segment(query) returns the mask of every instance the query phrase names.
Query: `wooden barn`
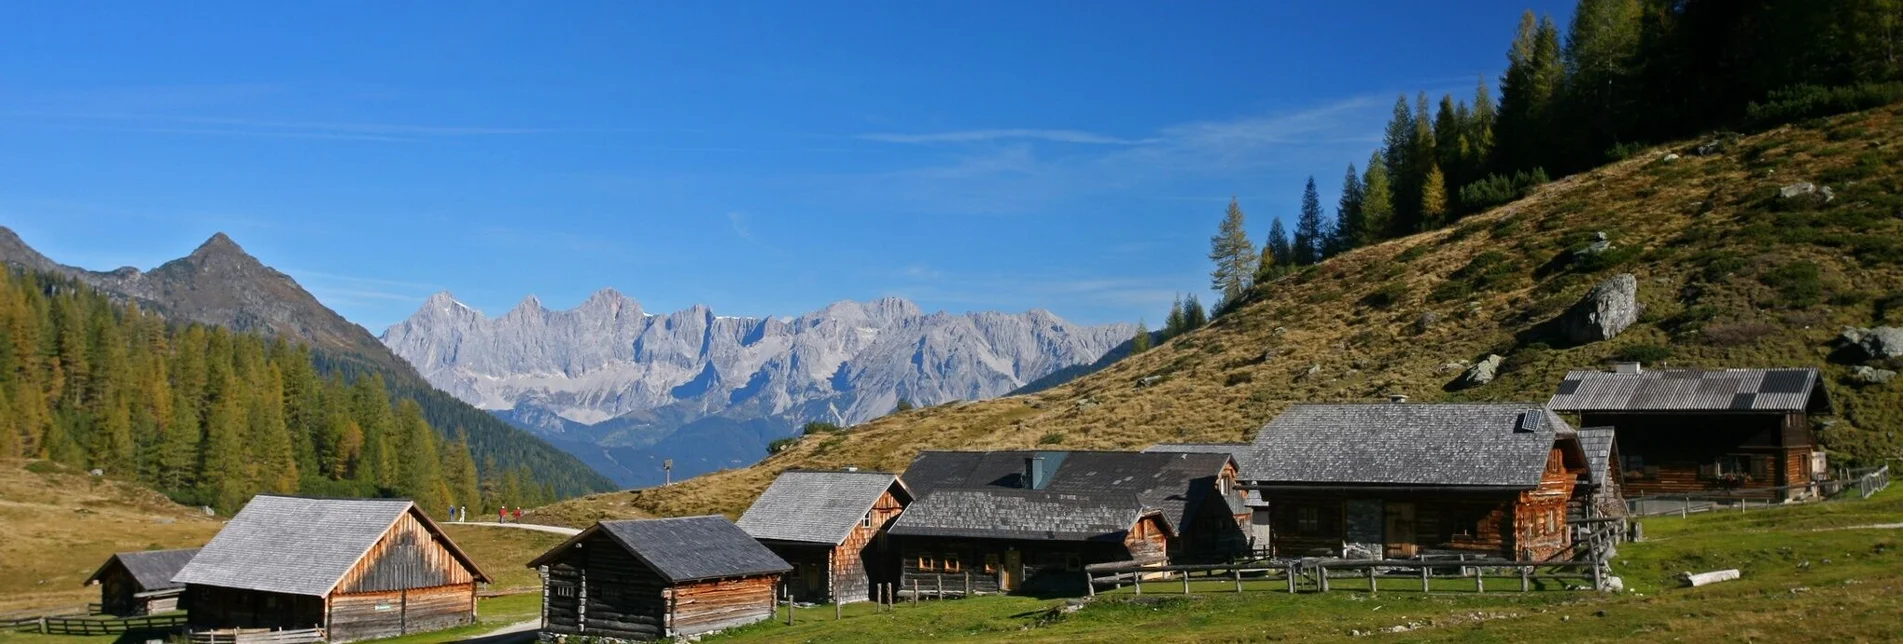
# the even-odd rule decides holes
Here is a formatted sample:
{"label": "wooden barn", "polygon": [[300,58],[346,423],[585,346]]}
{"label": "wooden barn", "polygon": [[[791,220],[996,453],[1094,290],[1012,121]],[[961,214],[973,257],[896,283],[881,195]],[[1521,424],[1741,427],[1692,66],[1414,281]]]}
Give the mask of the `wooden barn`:
{"label": "wooden barn", "polygon": [[1812,495],[1811,483],[1827,478],[1827,462],[1817,443],[1811,416],[1831,413],[1831,403],[1815,368],[1695,370],[1689,369],[1647,370],[1632,362],[1610,371],[1581,370],[1569,373],[1547,405],[1556,411],[1579,414],[1581,426],[1614,428],[1623,492],[1627,497],[1720,491],[1761,490],[1765,499],[1801,499]]}
{"label": "wooden barn", "polygon": [[599,522],[529,563],[529,567],[540,570],[544,580],[542,630],[545,638],[560,640],[571,637],[642,641],[681,637],[772,619],[780,577],[792,567],[722,516]]}
{"label": "wooden barn", "polygon": [[270,628],[291,630],[320,629],[327,642],[343,642],[438,630],[475,622],[477,584],[489,582],[489,577],[422,512],[407,500],[373,499],[320,499],[261,495],[253,498],[173,579],[186,587],[183,601],[194,629]]}
{"label": "wooden barn", "polygon": [[739,527],[793,566],[784,581],[795,601],[852,603],[874,599],[874,584],[897,583],[897,552],[890,544],[885,531],[913,497],[896,475],[889,473],[849,471],[796,471],[783,472],[736,522]]}
{"label": "wooden barn", "polygon": [[1301,404],[1292,407],[1259,430],[1246,472],[1245,484],[1260,491],[1270,507],[1273,551],[1280,557],[1331,556],[1398,559],[1425,555],[1460,554],[1514,559],[1547,557],[1571,545],[1566,512],[1577,496],[1589,494],[1589,464],[1574,430],[1561,418],[1536,404],[1380,404]]}
{"label": "wooden barn", "polygon": [[1083,565],[1121,561],[1159,564],[1228,558],[1246,552],[1248,511],[1235,480],[1235,462],[1227,454],[1030,451],[1000,452],[927,452],[920,455],[902,477],[918,497],[889,529],[900,550],[900,592],[959,594],[1019,591],[1040,593],[1085,591]]}
{"label": "wooden barn", "polygon": [[172,578],[199,552],[198,548],[118,553],[113,555],[84,582],[89,585],[98,584],[101,588],[101,611],[106,614],[121,616],[137,616],[170,612],[178,608],[178,599],[183,591],[183,585],[173,582]]}

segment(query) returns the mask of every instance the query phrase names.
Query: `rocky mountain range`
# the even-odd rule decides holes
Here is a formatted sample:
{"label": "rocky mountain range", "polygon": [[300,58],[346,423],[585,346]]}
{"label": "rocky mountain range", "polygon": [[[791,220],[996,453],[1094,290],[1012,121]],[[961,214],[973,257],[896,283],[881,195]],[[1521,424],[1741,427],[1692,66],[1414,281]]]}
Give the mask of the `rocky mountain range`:
{"label": "rocky mountain range", "polygon": [[659,482],[662,459],[674,459],[676,477],[749,464],[765,455],[766,442],[793,434],[801,423],[815,420],[851,425],[890,413],[902,400],[923,406],[1000,396],[1060,370],[1091,364],[1133,337],[1134,325],[1077,326],[1041,309],[1023,313],[925,313],[908,300],[842,301],[797,317],[724,317],[701,305],[669,313],[649,313],[636,301],[611,289],[598,292],[571,310],[548,310],[532,295],[500,317],[491,318],[442,292],[428,299],[411,318],[387,329],[381,340],[437,387],[542,435],[627,486]]}

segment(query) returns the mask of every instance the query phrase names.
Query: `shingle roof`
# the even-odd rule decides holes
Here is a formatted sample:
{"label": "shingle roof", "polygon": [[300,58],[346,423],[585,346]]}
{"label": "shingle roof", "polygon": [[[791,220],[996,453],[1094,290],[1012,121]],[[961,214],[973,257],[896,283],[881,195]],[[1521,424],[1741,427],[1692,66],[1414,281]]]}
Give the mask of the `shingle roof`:
{"label": "shingle roof", "polygon": [[1597,483],[1603,484],[1620,473],[1609,471],[1615,435],[1613,428],[1605,427],[1581,428],[1577,430],[1578,439],[1587,459],[1592,478]]}
{"label": "shingle roof", "polygon": [[[399,499],[321,499],[260,495],[253,498],[174,578],[173,582],[313,596],[326,596],[399,518],[414,507],[410,501]],[[416,516],[480,582],[489,579],[419,511]]]}
{"label": "shingle roof", "polygon": [[[1252,449],[1252,443],[1158,443],[1142,450],[1145,453],[1205,453],[1228,454],[1235,460],[1239,467],[1246,462]],[[1258,490],[1246,490],[1243,507],[1255,507],[1268,505]],[[1246,473],[1239,477],[1246,479]],[[1238,507],[1237,514],[1242,511]]]}
{"label": "shingle roof", "polygon": [[783,573],[792,569],[790,565],[723,516],[703,516],[640,520],[601,521],[530,563],[529,567],[537,567],[577,542],[597,532],[606,534],[672,584],[713,578],[742,577]]}
{"label": "shingle roof", "polygon": [[1369,404],[1297,404],[1259,430],[1249,462],[1242,469],[1247,479],[1270,484],[1312,483],[1351,485],[1488,486],[1532,488],[1538,485],[1557,434],[1572,434],[1572,428],[1560,417],[1534,403],[1472,404],[1418,404],[1375,403]]}
{"label": "shingle roof", "polygon": [[1592,370],[1580,370],[1569,372],[1548,404],[1550,408],[1564,412],[1598,411],[1827,411],[1830,405],[1823,387],[1817,387],[1818,371],[1813,368],[1782,368],[1778,369],[1735,369],[1713,370],[1674,369],[1649,370],[1638,373],[1620,373]]}
{"label": "shingle roof", "polygon": [[907,508],[889,531],[895,535],[1071,541],[1121,541],[1123,536],[1147,510],[1134,494],[1085,494],[1030,490],[994,489],[941,489],[926,495]]}
{"label": "shingle roof", "polygon": [[[921,500],[936,491],[950,489],[981,490],[1021,490],[1025,458],[1043,456],[1049,482],[1039,490],[1080,496],[1133,495],[1143,507],[1160,510],[1173,529],[1179,529],[1206,499],[1215,494],[1215,478],[1231,457],[1225,453],[1160,453],[1063,451],[927,452],[921,453],[901,477],[911,491]],[[1240,508],[1231,508],[1235,514],[1245,511]]]}
{"label": "shingle roof", "polygon": [[810,542],[837,545],[843,542],[885,492],[897,486],[901,495],[908,496],[895,474],[878,472],[788,471],[781,474],[744,513],[736,525],[757,539]]}
{"label": "shingle roof", "polygon": [[180,583],[173,583],[172,578],[201,550],[198,548],[163,550],[118,553],[109,558],[85,583],[89,584],[101,580],[101,576],[116,562],[125,567],[144,592],[181,587]]}

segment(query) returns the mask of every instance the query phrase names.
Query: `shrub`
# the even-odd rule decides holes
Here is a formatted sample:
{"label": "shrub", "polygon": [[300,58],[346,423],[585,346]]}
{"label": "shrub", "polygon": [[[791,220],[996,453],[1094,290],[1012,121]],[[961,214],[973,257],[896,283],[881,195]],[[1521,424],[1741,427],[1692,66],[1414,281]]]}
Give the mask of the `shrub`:
{"label": "shrub", "polygon": [[1701,252],[1691,258],[1693,265],[1702,264],[1699,275],[1704,282],[1719,282],[1747,266],[1747,261],[1740,255],[1726,251],[1711,250]]}
{"label": "shrub", "polygon": [[802,435],[808,436],[827,433],[838,433],[844,429],[833,423],[818,421],[811,421],[802,426]]}
{"label": "shrub", "polygon": [[1672,352],[1669,347],[1652,344],[1637,344],[1624,347],[1615,353],[1615,358],[1620,361],[1650,363],[1662,362],[1671,358]]}
{"label": "shrub", "polygon": [[1573,267],[1577,271],[1585,273],[1594,273],[1612,269],[1630,262],[1639,256],[1641,249],[1633,246],[1616,246],[1603,252],[1579,255]]}
{"label": "shrub", "polygon": [[1408,263],[1423,256],[1427,253],[1428,249],[1425,245],[1415,245],[1399,253],[1395,256],[1394,261],[1402,263]]}
{"label": "shrub", "polygon": [[797,444],[799,438],[787,438],[777,439],[768,443],[767,448],[768,455],[777,454],[786,450]]}
{"label": "shrub", "polygon": [[1407,284],[1401,281],[1394,281],[1383,285],[1359,300],[1361,304],[1375,308],[1387,308],[1399,303],[1407,297],[1409,290]]}
{"label": "shrub", "polygon": [[1903,82],[1867,83],[1843,86],[1825,86],[1802,84],[1771,91],[1763,103],[1753,102],[1746,106],[1745,123],[1752,128],[1761,129],[1813,118],[1868,109],[1903,100]]}
{"label": "shrub", "polygon": [[1530,172],[1522,171],[1510,176],[1494,174],[1461,187],[1458,194],[1458,205],[1463,212],[1477,212],[1508,203],[1526,196],[1539,186],[1551,181],[1543,168],[1536,168]]}
{"label": "shrub", "polygon": [[1791,308],[1805,308],[1821,303],[1824,299],[1826,290],[1822,281],[1819,266],[1810,262],[1801,261],[1784,265],[1765,274],[1759,280],[1776,290],[1782,295],[1785,305]]}
{"label": "shrub", "polygon": [[1053,445],[1063,443],[1065,436],[1062,432],[1051,432],[1045,434],[1038,439],[1038,444],[1043,445]]}

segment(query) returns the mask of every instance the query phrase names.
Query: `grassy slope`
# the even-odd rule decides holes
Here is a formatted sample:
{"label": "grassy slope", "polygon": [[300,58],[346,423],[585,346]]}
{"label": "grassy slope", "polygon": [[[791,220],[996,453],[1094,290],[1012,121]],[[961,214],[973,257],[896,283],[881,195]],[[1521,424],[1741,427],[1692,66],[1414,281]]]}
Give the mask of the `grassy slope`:
{"label": "grassy slope", "polygon": [[[1240,441],[1293,402],[1375,399],[1389,392],[1405,392],[1417,400],[1546,400],[1567,369],[1597,366],[1635,345],[1667,345],[1675,366],[1820,366],[1846,420],[1824,434],[1839,456],[1898,453],[1894,429],[1903,423],[1903,384],[1859,389],[1843,383],[1848,366],[1826,363],[1831,341],[1843,325],[1871,325],[1886,298],[1903,296],[1903,143],[1903,107],[1894,106],[1735,139],[1723,155],[1659,161],[1666,147],[1546,186],[1527,199],[1464,220],[1457,226],[1360,249],[1259,288],[1255,298],[1208,327],[1063,386],[1037,394],[916,410],[875,420],[842,435],[813,437],[753,467],[711,474],[665,488],[595,495],[545,508],[544,515],[576,526],[602,517],[718,513],[735,516],[783,469],[861,466],[898,471],[921,449],[1026,448],[1047,440],[1064,449],[1130,449],[1165,440]],[[1616,271],[1636,273],[1645,312],[1639,323],[1614,340],[1573,348],[1550,349],[1538,328]],[[1442,366],[1489,352],[1508,356],[1504,372],[1494,383],[1459,393],[1442,389],[1458,375]],[[1803,179],[1830,186],[1838,198],[1816,211],[1788,212],[1774,197],[1777,187]],[[1556,263],[1598,230],[1609,234],[1621,263],[1593,270]],[[1779,280],[1780,269],[1805,261],[1819,266],[1817,280]],[[1469,295],[1433,297],[1436,287],[1450,280],[1473,290]],[[1500,261],[1490,272],[1466,268],[1489,250]],[[1430,311],[1442,320],[1419,333],[1415,321]],[[1903,299],[1889,315],[1891,325],[1903,322]],[[1145,376],[1162,376],[1152,387],[1135,386]],[[1377,291],[1396,298],[1381,305]]]}
{"label": "grassy slope", "polygon": [[[1771,509],[1740,515],[1726,513],[1646,521],[1647,543],[1623,545],[1615,568],[1632,590],[1621,595],[1562,591],[1519,594],[1515,582],[1495,581],[1486,595],[1465,589],[1422,595],[1412,580],[1389,580],[1377,596],[1368,596],[1364,582],[1340,582],[1332,593],[1291,596],[1260,585],[1238,596],[1228,584],[1196,589],[1196,594],[1108,595],[1071,615],[1053,616],[1051,610],[1065,601],[1012,597],[933,602],[876,615],[862,605],[848,610],[848,620],[834,621],[829,607],[802,612],[791,629],[780,623],[754,625],[711,641],[842,642],[914,641],[1127,642],[1138,632],[1144,641],[1337,641],[1520,642],[1531,632],[1551,641],[1747,641],[1794,634],[1825,635],[1836,641],[1878,641],[1894,638],[1903,622],[1903,531],[1895,529],[1828,529],[1903,521],[1903,489],[1892,489],[1867,501]],[[1677,588],[1675,573],[1736,567],[1743,571],[1742,580],[1696,589]],[[1354,636],[1412,625],[1405,633]],[[1179,586],[1165,582],[1150,589],[1166,594]]]}

